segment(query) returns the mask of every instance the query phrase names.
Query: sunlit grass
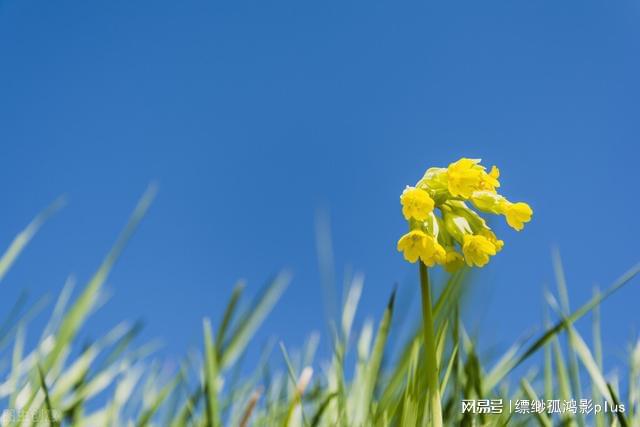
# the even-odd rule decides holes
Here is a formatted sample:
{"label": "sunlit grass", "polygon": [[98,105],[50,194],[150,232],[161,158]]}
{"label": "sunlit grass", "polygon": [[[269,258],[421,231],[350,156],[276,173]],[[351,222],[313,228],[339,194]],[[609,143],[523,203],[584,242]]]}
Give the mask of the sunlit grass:
{"label": "sunlit grass", "polygon": [[[596,291],[586,303],[572,311],[559,257],[553,256],[558,292],[545,292],[548,316],[540,324],[542,332],[528,341],[515,343],[500,357],[488,359],[478,352],[478,343],[470,338],[460,312],[466,282],[464,270],[450,276],[430,303],[434,332],[429,348],[433,356],[425,357],[424,335],[421,329],[409,331],[409,339],[393,354],[387,341],[394,321],[395,291],[390,291],[385,311],[377,314],[378,322],[365,322],[359,330],[354,330],[354,320],[363,288],[362,276],[355,276],[348,285],[338,318],[332,320],[331,355],[327,360],[316,360],[317,335],[311,335],[303,347],[293,352],[289,343],[268,346],[249,373],[237,375],[239,361],[261,324],[275,306],[292,277],[286,272],[275,275],[245,310],[241,310],[245,286],[239,283],[231,292],[226,309],[210,320],[204,318],[202,348],[198,354],[187,354],[178,370],[169,374],[152,361],[153,346],[133,346],[139,326],[122,323],[89,345],[79,346],[77,334],[100,303],[106,277],[152,202],[156,189],[150,188],[142,197],[119,238],[87,284],[72,298],[72,284],[65,285],[36,346],[27,349],[25,337],[32,311],[19,316],[22,299],[13,310],[4,303],[5,320],[0,325],[0,406],[7,409],[1,419],[4,426],[55,425],[101,426],[155,425],[168,426],[394,426],[431,425],[433,404],[440,404],[445,425],[640,425],[640,344],[632,343],[625,376],[612,376],[603,371],[599,305],[638,274],[640,266],[635,266],[604,291]],[[592,414],[553,413],[517,414],[508,407],[515,400],[592,399],[594,404],[625,405],[625,412]],[[0,290],[9,285],[1,280],[40,226],[59,205],[55,204],[20,233],[0,260]],[[501,414],[462,413],[462,400],[502,399],[504,410]],[[583,332],[574,325],[577,319],[591,315],[593,331]],[[275,354],[282,363],[269,363]],[[323,258],[320,265],[331,266],[331,262]],[[323,255],[330,256],[330,250],[320,248]],[[428,387],[436,388],[429,400]],[[435,363],[435,375],[428,374]]]}

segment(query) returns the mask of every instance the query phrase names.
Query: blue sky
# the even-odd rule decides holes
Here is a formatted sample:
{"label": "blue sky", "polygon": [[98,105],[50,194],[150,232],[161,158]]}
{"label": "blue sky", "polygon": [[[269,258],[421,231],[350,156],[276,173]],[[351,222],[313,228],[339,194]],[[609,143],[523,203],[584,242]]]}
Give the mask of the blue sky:
{"label": "blue sky", "polygon": [[[152,179],[161,185],[158,199],[110,278],[111,300],[88,324],[88,334],[98,334],[122,319],[145,320],[145,337],[163,337],[169,357],[200,343],[202,316],[218,317],[236,279],[245,278],[253,294],[271,274],[288,267],[296,276],[257,338],[259,343],[274,335],[295,348],[312,330],[324,330],[320,282],[316,260],[314,222],[318,208],[330,213],[338,278],[346,268],[367,274],[359,321],[381,313],[394,282],[409,294],[417,290],[414,269],[395,251],[395,242],[405,228],[397,199],[404,186],[415,182],[427,167],[446,164],[460,157],[478,157],[501,168],[505,195],[530,202],[534,210],[533,222],[519,234],[496,222],[497,231],[506,242],[505,250],[475,276],[471,322],[484,328],[484,345],[504,348],[541,319],[543,285],[553,283],[549,249],[556,244],[562,251],[574,305],[587,300],[595,283],[604,287],[639,260],[638,140],[640,136],[640,5],[637,1],[441,2],[332,2],[92,1],[1,0],[0,4],[0,240],[6,246],[29,219],[61,193],[69,196],[70,204],[46,225],[1,285],[2,301],[13,301],[23,288],[34,296],[58,292],[69,273],[86,282],[110,246],[140,194]],[[606,353],[617,362],[638,328],[637,305],[640,293],[638,281],[607,302],[603,309]]]}

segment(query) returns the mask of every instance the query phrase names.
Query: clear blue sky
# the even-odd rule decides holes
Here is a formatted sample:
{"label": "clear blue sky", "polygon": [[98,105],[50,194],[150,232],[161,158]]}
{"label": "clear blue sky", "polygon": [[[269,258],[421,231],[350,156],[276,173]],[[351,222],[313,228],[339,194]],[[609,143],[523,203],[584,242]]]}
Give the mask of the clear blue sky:
{"label": "clear blue sky", "polygon": [[[533,205],[534,221],[520,234],[500,224],[497,229],[508,245],[476,278],[474,297],[481,307],[472,318],[485,328],[484,345],[504,347],[541,319],[542,285],[552,283],[550,248],[557,244],[563,253],[574,306],[587,300],[595,283],[605,286],[640,259],[638,247],[640,102],[640,5],[637,1],[355,2],[223,2],[192,0],[82,1],[0,0],[0,241],[4,247],[31,217],[60,194],[68,194],[71,204],[45,226],[0,288],[3,302],[13,301],[22,288],[36,296],[58,292],[71,272],[84,284],[105,254],[148,181],[157,180],[161,189],[156,203],[109,280],[113,296],[88,327],[89,334],[98,334],[122,319],[145,319],[145,337],[163,337],[168,355],[177,355],[200,343],[202,316],[217,318],[235,280],[245,277],[253,294],[271,274],[286,266],[294,271],[294,281],[258,336],[259,341],[276,335],[295,348],[311,330],[324,330],[314,235],[314,212],[322,207],[331,213],[338,276],[348,266],[367,275],[359,322],[367,315],[379,317],[394,282],[411,291],[415,272],[395,250],[396,239],[405,229],[397,198],[406,184],[414,183],[428,166],[445,165],[461,156],[480,157],[502,169],[504,194]],[[621,355],[638,327],[638,281],[603,306],[606,352],[615,359]]]}

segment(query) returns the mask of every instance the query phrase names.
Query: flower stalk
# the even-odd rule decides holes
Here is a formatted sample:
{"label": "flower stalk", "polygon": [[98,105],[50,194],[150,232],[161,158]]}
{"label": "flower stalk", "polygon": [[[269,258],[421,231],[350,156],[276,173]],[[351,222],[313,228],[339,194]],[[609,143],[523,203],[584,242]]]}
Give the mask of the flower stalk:
{"label": "flower stalk", "polygon": [[439,375],[439,370],[437,364],[437,352],[435,334],[435,328],[432,308],[431,289],[427,267],[423,262],[419,262],[419,272],[421,289],[422,301],[423,333],[424,345],[425,366],[427,373],[427,392],[433,427],[442,427],[443,424],[440,394]]}

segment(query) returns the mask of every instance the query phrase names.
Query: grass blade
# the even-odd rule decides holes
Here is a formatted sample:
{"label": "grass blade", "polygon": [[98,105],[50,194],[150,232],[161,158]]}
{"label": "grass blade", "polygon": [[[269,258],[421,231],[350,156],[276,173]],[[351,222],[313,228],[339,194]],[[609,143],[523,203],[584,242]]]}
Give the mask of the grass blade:
{"label": "grass blade", "polygon": [[205,355],[205,390],[208,426],[213,427],[221,427],[221,423],[218,400],[218,383],[219,367],[215,350],[214,340],[212,336],[212,329],[209,319],[203,320]]}
{"label": "grass blade", "polygon": [[158,190],[155,185],[150,185],[139,201],[128,222],[113,246],[96,272],[74,304],[69,310],[63,319],[56,335],[56,344],[45,360],[43,367],[46,373],[52,367],[65,348],[69,345],[88,315],[97,303],[100,291],[112,268],[148,210]]}
{"label": "grass blade", "polygon": [[[566,317],[569,316],[570,310],[569,295],[563,267],[558,249],[557,248],[552,251],[552,257],[558,292],[560,299],[562,316]],[[569,374],[572,386],[573,394],[573,398],[577,400],[581,400],[582,394],[578,362],[574,349],[570,344],[568,350]],[[585,424],[583,414],[577,412],[576,416],[578,424],[582,426]]]}
{"label": "grass blade", "polygon": [[287,272],[283,272],[276,276],[274,280],[269,284],[256,301],[245,316],[231,334],[231,338],[227,345],[223,348],[220,360],[220,369],[223,370],[232,365],[244,350],[255,332],[271,310],[282,294],[290,281],[291,275]]}
{"label": "grass blade", "polygon": [[60,425],[59,421],[57,419],[52,407],[48,387],[47,388],[45,377],[40,365],[38,365],[38,374],[40,382],[40,385],[44,393],[44,396],[46,411],[47,418],[51,426],[56,427]]}
{"label": "grass blade", "polygon": [[55,213],[65,205],[65,200],[63,196],[57,199],[42,212],[35,217],[28,225],[25,229],[24,229],[16,236],[0,259],[0,282],[1,282],[12,265],[43,224]]}
{"label": "grass blade", "polygon": [[503,375],[498,378],[494,378],[492,384],[487,384],[486,389],[491,389],[509,373],[539,350],[550,340],[560,332],[566,329],[568,324],[573,323],[592,310],[613,294],[624,286],[640,272],[640,264],[637,264],[620,277],[616,282],[604,292],[593,297],[564,320],[559,321],[552,327],[548,329],[518,357],[512,360],[509,366],[503,371]]}
{"label": "grass blade", "polygon": [[[521,381],[521,385],[525,394],[530,401],[538,401],[539,399],[533,388],[527,379],[523,378]],[[541,426],[546,427],[552,427],[552,423],[549,417],[546,413],[537,411],[535,415],[539,422]]]}
{"label": "grass blade", "polygon": [[230,298],[225,310],[219,327],[216,336],[216,351],[218,358],[221,358],[222,349],[222,345],[226,337],[227,330],[231,323],[234,316],[238,301],[239,301],[245,288],[245,282],[238,282],[234,287]]}
{"label": "grass blade", "polygon": [[366,368],[363,378],[362,393],[360,394],[361,398],[356,409],[353,421],[353,425],[365,425],[367,418],[375,387],[378,377],[392,318],[395,300],[396,290],[394,290],[391,295],[376,335],[373,346]]}

